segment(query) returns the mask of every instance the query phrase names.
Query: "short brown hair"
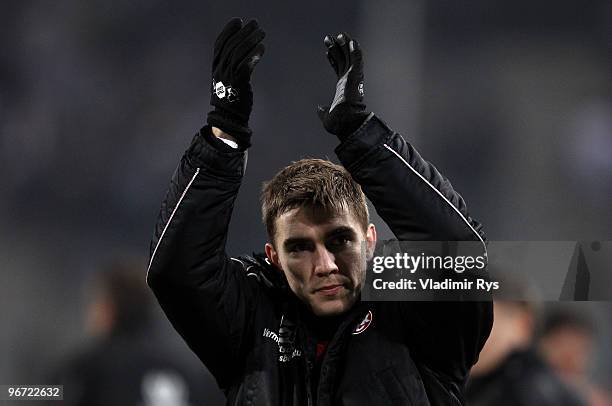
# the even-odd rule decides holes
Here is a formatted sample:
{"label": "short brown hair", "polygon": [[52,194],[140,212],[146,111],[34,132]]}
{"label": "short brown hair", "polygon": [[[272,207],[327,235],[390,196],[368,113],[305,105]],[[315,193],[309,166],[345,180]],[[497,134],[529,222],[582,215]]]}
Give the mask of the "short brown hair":
{"label": "short brown hair", "polygon": [[318,159],[302,159],[291,164],[280,171],[269,181],[264,183],[262,191],[262,220],[266,227],[270,241],[274,242],[276,219],[285,212],[300,207],[319,207],[331,213],[337,213],[346,209],[354,215],[365,231],[369,221],[368,209],[364,193],[345,168],[326,160]]}

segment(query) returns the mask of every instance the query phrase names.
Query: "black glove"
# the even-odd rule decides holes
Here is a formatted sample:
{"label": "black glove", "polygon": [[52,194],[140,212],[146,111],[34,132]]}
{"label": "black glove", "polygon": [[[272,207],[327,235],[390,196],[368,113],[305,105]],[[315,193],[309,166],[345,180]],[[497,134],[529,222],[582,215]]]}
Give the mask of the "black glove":
{"label": "black glove", "polygon": [[259,27],[256,20],[252,20],[243,26],[242,20],[238,18],[232,18],[227,24],[216,40],[214,48],[214,56],[212,70],[212,84],[211,105],[215,107],[208,115],[207,123],[218,128],[237,139],[241,148],[246,148],[250,146],[251,129],[247,126],[252,107],[253,97],[250,79],[253,69],[264,53],[265,48],[262,42],[266,33]]}
{"label": "black glove", "polygon": [[345,32],[334,37],[326,36],[323,43],[328,47],[327,56],[331,65],[338,77],[338,81],[336,85],[336,92],[331,106],[318,107],[318,115],[327,131],[338,136],[341,141],[358,129],[365,121],[369,114],[363,101],[363,66],[362,53],[358,42],[351,39]]}

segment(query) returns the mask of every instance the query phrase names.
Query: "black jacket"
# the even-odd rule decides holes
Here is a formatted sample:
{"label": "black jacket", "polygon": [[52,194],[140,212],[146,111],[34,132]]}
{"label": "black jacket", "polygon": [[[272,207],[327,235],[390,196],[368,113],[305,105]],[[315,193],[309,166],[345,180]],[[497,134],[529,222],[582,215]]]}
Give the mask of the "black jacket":
{"label": "black jacket", "polygon": [[[231,405],[375,405],[451,405],[464,403],[462,392],[469,371],[488,336],[492,322],[491,302],[360,302],[348,313],[331,341],[320,369],[318,390],[310,390],[314,340],[299,303],[287,287],[282,275],[261,257],[228,258],[224,250],[231,213],[245,167],[245,152],[216,147],[206,126],[195,137],[174,175],[160,214],[152,244],[147,281],[173,325],[216,378]],[[422,159],[412,146],[372,114],[365,123],[336,149],[340,161],[362,187],[366,195],[399,240],[480,241],[485,254],[486,248],[480,225],[469,217],[464,201],[447,180],[430,164]],[[370,326],[360,334],[354,334],[363,321]]]}

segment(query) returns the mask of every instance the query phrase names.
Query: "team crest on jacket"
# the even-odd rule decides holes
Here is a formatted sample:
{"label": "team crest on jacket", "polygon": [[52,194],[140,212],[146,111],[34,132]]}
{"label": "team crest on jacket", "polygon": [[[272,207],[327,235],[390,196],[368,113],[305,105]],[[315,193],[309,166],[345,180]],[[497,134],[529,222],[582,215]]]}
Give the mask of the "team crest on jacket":
{"label": "team crest on jacket", "polygon": [[371,324],[373,320],[373,314],[371,310],[370,309],[364,318],[355,328],[352,333],[353,335],[357,335],[363,333]]}

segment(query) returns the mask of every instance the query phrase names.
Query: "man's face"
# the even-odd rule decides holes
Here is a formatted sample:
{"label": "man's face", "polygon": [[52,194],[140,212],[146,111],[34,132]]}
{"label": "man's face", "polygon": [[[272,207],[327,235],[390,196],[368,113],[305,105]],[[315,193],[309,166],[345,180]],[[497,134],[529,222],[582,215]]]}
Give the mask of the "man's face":
{"label": "man's face", "polygon": [[274,244],[266,243],[266,254],[275,265],[283,271],[291,289],[302,302],[309,306],[315,315],[322,316],[338,315],[350,309],[356,301],[363,286],[368,256],[372,255],[376,239],[376,232],[374,226],[370,224],[365,232],[355,217],[346,210],[337,214],[329,214],[319,208],[302,207],[287,211],[276,219],[276,233]]}

